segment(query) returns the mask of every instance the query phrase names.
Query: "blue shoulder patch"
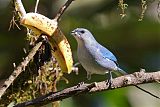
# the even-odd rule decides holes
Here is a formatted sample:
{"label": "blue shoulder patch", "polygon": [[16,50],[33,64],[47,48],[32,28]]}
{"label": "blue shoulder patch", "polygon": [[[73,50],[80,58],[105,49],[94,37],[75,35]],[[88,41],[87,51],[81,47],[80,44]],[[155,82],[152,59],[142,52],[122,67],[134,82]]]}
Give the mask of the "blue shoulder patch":
{"label": "blue shoulder patch", "polygon": [[99,44],[98,47],[98,48],[105,59],[106,58],[107,58],[115,62],[117,62],[117,60],[115,56],[114,56],[112,52],[111,52],[106,48]]}

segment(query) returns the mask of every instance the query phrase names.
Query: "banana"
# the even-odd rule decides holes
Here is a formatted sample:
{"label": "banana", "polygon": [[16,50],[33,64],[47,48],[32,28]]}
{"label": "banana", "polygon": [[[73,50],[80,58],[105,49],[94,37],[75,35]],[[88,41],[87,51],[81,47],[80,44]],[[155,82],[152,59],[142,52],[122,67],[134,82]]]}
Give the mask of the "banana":
{"label": "banana", "polygon": [[[60,66],[63,71],[65,71],[65,69],[67,69],[67,73],[70,73],[72,71],[73,63],[72,54],[70,46],[66,38],[62,32],[59,28],[57,28],[54,33],[53,36],[52,35],[49,39],[51,46],[53,50],[53,55],[56,56],[54,57],[59,56],[57,59],[58,62],[62,62],[60,63],[64,66]],[[63,54],[60,54],[61,53]]]}
{"label": "banana", "polygon": [[40,14],[36,13],[27,13],[23,18],[22,16],[21,23],[22,25],[30,29],[38,36],[42,35],[40,34],[45,34],[47,35],[51,46],[53,50],[52,51],[53,56],[55,57],[58,62],[60,67],[62,71],[62,72],[67,73],[71,73],[73,64],[72,52],[70,46],[70,45],[67,39],[60,29],[58,27],[58,22],[56,20],[52,20]]}
{"label": "banana", "polygon": [[[48,36],[52,36],[56,29],[57,29],[58,25],[57,21],[56,20],[52,20],[40,14],[36,13],[28,13],[23,17],[22,18],[20,22],[21,24],[31,29],[36,33],[40,32],[39,31],[39,30],[48,35]],[[31,28],[34,27],[34,29]],[[35,30],[36,29],[38,30]]]}

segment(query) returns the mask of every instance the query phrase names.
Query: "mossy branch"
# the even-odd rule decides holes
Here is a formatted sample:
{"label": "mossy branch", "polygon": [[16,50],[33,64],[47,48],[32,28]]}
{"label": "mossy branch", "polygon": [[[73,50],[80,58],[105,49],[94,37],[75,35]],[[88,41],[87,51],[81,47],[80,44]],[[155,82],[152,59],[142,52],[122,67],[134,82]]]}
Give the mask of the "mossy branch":
{"label": "mossy branch", "polygon": [[81,83],[75,86],[68,88],[64,89],[61,91],[56,92],[52,92],[48,94],[32,100],[30,101],[29,101],[15,105],[14,107],[22,107],[31,105],[40,106],[47,104],[51,102],[52,102],[65,99],[70,97],[79,95],[84,94],[90,94],[92,93],[110,90],[121,88],[127,87],[129,86],[133,86],[141,84],[152,83],[160,81],[160,71],[148,73],[145,73],[144,70],[139,71],[141,72],[136,72],[132,74],[127,75],[115,78],[112,82],[111,87],[109,87],[108,83],[107,85],[107,81],[97,82],[96,82],[89,84],[85,83]]}
{"label": "mossy branch", "polygon": [[38,49],[39,49],[42,44],[42,42],[40,42],[35,45],[35,46],[30,52],[25,59],[21,62],[19,66],[17,66],[13,72],[9,77],[10,78],[8,78],[1,84],[0,85],[0,97],[2,97],[2,96],[5,92],[7,89],[13,82],[18,76],[21,72],[25,70],[25,68],[33,58],[33,57],[36,53]]}

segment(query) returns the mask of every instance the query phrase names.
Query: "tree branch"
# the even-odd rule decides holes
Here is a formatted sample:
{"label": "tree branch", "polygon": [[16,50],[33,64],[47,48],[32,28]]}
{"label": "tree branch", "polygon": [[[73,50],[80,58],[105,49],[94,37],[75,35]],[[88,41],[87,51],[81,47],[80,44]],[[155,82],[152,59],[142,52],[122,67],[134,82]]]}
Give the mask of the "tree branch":
{"label": "tree branch", "polygon": [[140,84],[151,83],[160,81],[160,71],[150,73],[146,73],[142,71],[140,72],[136,72],[132,74],[127,75],[115,78],[116,79],[113,79],[111,87],[109,89],[109,85],[107,85],[107,81],[105,81],[94,83],[89,84],[83,83],[81,83],[75,86],[68,88],[65,89],[61,91],[57,92],[52,92],[48,94],[32,100],[30,101],[29,101],[15,105],[14,107],[22,107],[32,105],[41,106],[49,103],[52,102],[64,99],[70,97],[78,95],[83,94],[93,93],[107,90],[111,90],[125,87],[130,86],[134,86]]}
{"label": "tree branch", "polygon": [[26,13],[26,12],[23,5],[21,0],[13,0],[13,2],[15,6],[16,11],[18,12],[20,17],[24,17]]}
{"label": "tree branch", "polygon": [[54,19],[58,22],[60,18],[64,12],[72,2],[73,1],[75,0],[68,0],[60,9],[58,13],[57,14]]}
{"label": "tree branch", "polygon": [[38,42],[40,43],[37,43],[35,47],[34,47],[28,55],[24,60],[24,61],[21,62],[19,66],[17,66],[13,72],[9,77],[10,78],[8,78],[1,84],[0,85],[0,99],[1,97],[7,89],[13,82],[18,76],[22,71],[24,71],[26,66],[27,66],[31,59],[33,59],[33,57],[36,53],[38,49],[39,49],[42,44],[42,42]]}

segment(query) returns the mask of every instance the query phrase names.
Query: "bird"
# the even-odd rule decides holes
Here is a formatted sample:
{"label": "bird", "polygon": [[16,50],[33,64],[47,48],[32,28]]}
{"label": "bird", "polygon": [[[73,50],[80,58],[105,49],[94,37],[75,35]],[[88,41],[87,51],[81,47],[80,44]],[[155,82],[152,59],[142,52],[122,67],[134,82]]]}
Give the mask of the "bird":
{"label": "bird", "polygon": [[[77,28],[72,31],[71,30],[71,35],[73,35],[76,40],[78,44],[77,49],[77,53],[78,59],[80,63],[87,72],[87,78],[90,79],[92,74],[98,74],[103,75],[108,74],[108,80],[107,85],[108,83],[110,88],[111,87],[112,81],[112,72],[113,72],[119,76],[129,74],[127,73],[119,67],[119,65],[117,61],[117,59],[113,53],[109,50],[96,41],[96,40],[90,31],[84,28]],[[157,98],[160,99],[159,97],[140,87],[136,85],[134,85],[134,86],[143,91],[151,95],[152,96]]]}
{"label": "bird", "polygon": [[89,30],[82,28],[78,28],[74,30],[71,33],[75,38],[76,39],[78,44],[77,53],[78,59],[80,63],[87,72],[87,78],[90,79],[92,74],[99,74],[103,75],[108,73],[109,74],[109,78],[112,79],[112,75],[111,72],[118,72],[118,74],[126,75],[125,74],[127,73],[120,68],[118,64],[117,59],[114,55],[113,53],[103,46],[97,42],[95,38],[94,38],[92,34]]}

